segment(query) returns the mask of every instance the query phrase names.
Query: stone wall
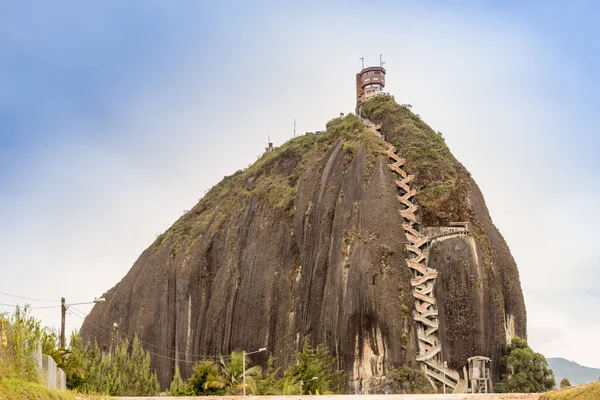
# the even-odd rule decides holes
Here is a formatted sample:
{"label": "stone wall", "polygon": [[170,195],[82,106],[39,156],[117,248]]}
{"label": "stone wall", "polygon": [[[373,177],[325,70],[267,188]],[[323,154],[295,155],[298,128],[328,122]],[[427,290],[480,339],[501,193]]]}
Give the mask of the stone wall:
{"label": "stone wall", "polygon": [[42,376],[47,386],[52,389],[59,390],[66,390],[66,375],[63,370],[59,368],[53,358],[46,354],[42,354],[41,346],[36,352],[36,359],[38,370]]}

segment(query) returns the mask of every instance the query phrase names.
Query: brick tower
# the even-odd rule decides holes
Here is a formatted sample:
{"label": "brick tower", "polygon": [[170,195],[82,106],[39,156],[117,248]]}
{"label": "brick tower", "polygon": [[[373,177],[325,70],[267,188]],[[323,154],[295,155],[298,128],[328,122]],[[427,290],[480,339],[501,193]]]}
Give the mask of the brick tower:
{"label": "brick tower", "polygon": [[381,66],[374,66],[372,67],[363,68],[360,72],[356,74],[356,88],[357,104],[362,102],[377,94],[382,94],[385,86],[385,78],[386,70]]}

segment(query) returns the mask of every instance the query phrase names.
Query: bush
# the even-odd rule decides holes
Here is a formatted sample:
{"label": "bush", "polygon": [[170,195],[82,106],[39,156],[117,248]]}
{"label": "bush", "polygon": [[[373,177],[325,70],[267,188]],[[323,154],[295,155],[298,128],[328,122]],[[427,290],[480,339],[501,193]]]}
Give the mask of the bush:
{"label": "bush", "polygon": [[502,380],[495,384],[495,391],[501,393],[535,393],[544,392],[552,389],[555,385],[555,380],[553,372],[548,367],[546,359],[542,354],[533,352],[524,339],[516,337],[513,339],[506,356],[502,357],[500,366],[501,370]]}
{"label": "bush", "polygon": [[309,343],[307,338],[304,343],[302,354],[298,352],[298,364],[293,367],[289,374],[300,384],[301,381],[302,394],[308,395],[313,394],[329,394],[342,393],[344,386],[344,375],[342,371],[333,371],[336,361],[334,357],[330,355],[326,347],[320,343],[315,349]]}
{"label": "bush", "polygon": [[194,368],[192,375],[188,381],[187,386],[186,394],[196,396],[214,396],[223,395],[225,386],[223,379],[217,366],[213,361],[205,360],[197,364]]}
{"label": "bush", "polygon": [[170,385],[169,389],[166,394],[169,396],[182,396],[187,395],[187,386],[180,374],[179,368],[176,368],[175,374]]}
{"label": "bush", "polygon": [[0,348],[0,379],[17,379],[32,382],[41,382],[41,378],[37,369],[37,363],[35,354],[41,346],[41,340],[43,332],[40,322],[30,315],[27,307],[23,308],[17,307],[15,311],[10,317],[6,318],[6,314],[0,315],[0,318],[5,319],[5,331],[7,338],[7,348]]}
{"label": "bush", "polygon": [[564,388],[572,386],[571,385],[570,381],[566,378],[563,378],[560,382],[560,388]]}
{"label": "bush", "polygon": [[[305,341],[302,352],[298,354],[298,363],[280,375],[280,368],[274,367],[275,359],[271,356],[267,363],[267,368],[264,372],[259,366],[252,366],[251,362],[247,357],[245,372],[243,369],[243,353],[239,351],[233,351],[227,358],[221,357],[218,364],[210,360],[203,360],[195,366],[192,375],[187,383],[186,394],[199,396],[208,395],[238,395],[243,393],[243,378],[245,373],[246,377],[246,393],[254,395],[285,395],[342,393],[344,386],[344,375],[342,371],[332,371],[336,362],[334,357],[330,355],[324,346],[320,345],[315,348]],[[169,391],[173,395],[181,395]]]}
{"label": "bush", "polygon": [[150,354],[144,350],[137,336],[131,343],[127,339],[118,345],[115,350],[108,353],[102,353],[97,343],[91,344],[84,344],[79,335],[75,333],[71,339],[68,360],[72,366],[81,369],[82,375],[67,376],[67,388],[76,390],[83,393],[106,394],[113,396],[151,396],[159,393],[160,387],[156,373],[152,372]]}
{"label": "bush", "polygon": [[423,394],[434,393],[434,389],[423,372],[404,365],[400,368],[392,370],[386,375],[383,384],[386,392],[397,394]]}

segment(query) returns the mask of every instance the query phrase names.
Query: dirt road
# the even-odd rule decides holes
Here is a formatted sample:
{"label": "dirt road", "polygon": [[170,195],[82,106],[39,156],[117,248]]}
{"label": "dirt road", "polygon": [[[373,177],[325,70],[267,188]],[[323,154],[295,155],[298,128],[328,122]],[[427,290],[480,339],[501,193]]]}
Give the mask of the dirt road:
{"label": "dirt road", "polygon": [[[432,394],[430,395],[332,395],[310,396],[247,396],[248,400],[480,400],[539,400],[540,394],[477,394],[473,395],[469,394]],[[152,399],[171,400],[189,400],[193,399],[212,400],[243,400],[243,396],[204,396],[200,397],[115,397],[112,399],[131,400],[148,400]]]}

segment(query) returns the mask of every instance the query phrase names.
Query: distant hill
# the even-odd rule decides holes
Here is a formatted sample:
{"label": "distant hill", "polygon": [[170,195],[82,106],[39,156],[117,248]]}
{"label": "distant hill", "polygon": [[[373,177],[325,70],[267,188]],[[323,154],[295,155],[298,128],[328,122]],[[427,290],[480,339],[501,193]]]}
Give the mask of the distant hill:
{"label": "distant hill", "polygon": [[549,367],[553,370],[556,380],[557,387],[559,385],[561,380],[566,377],[572,385],[578,385],[593,382],[600,380],[600,369],[583,366],[575,362],[560,358],[547,358]]}

